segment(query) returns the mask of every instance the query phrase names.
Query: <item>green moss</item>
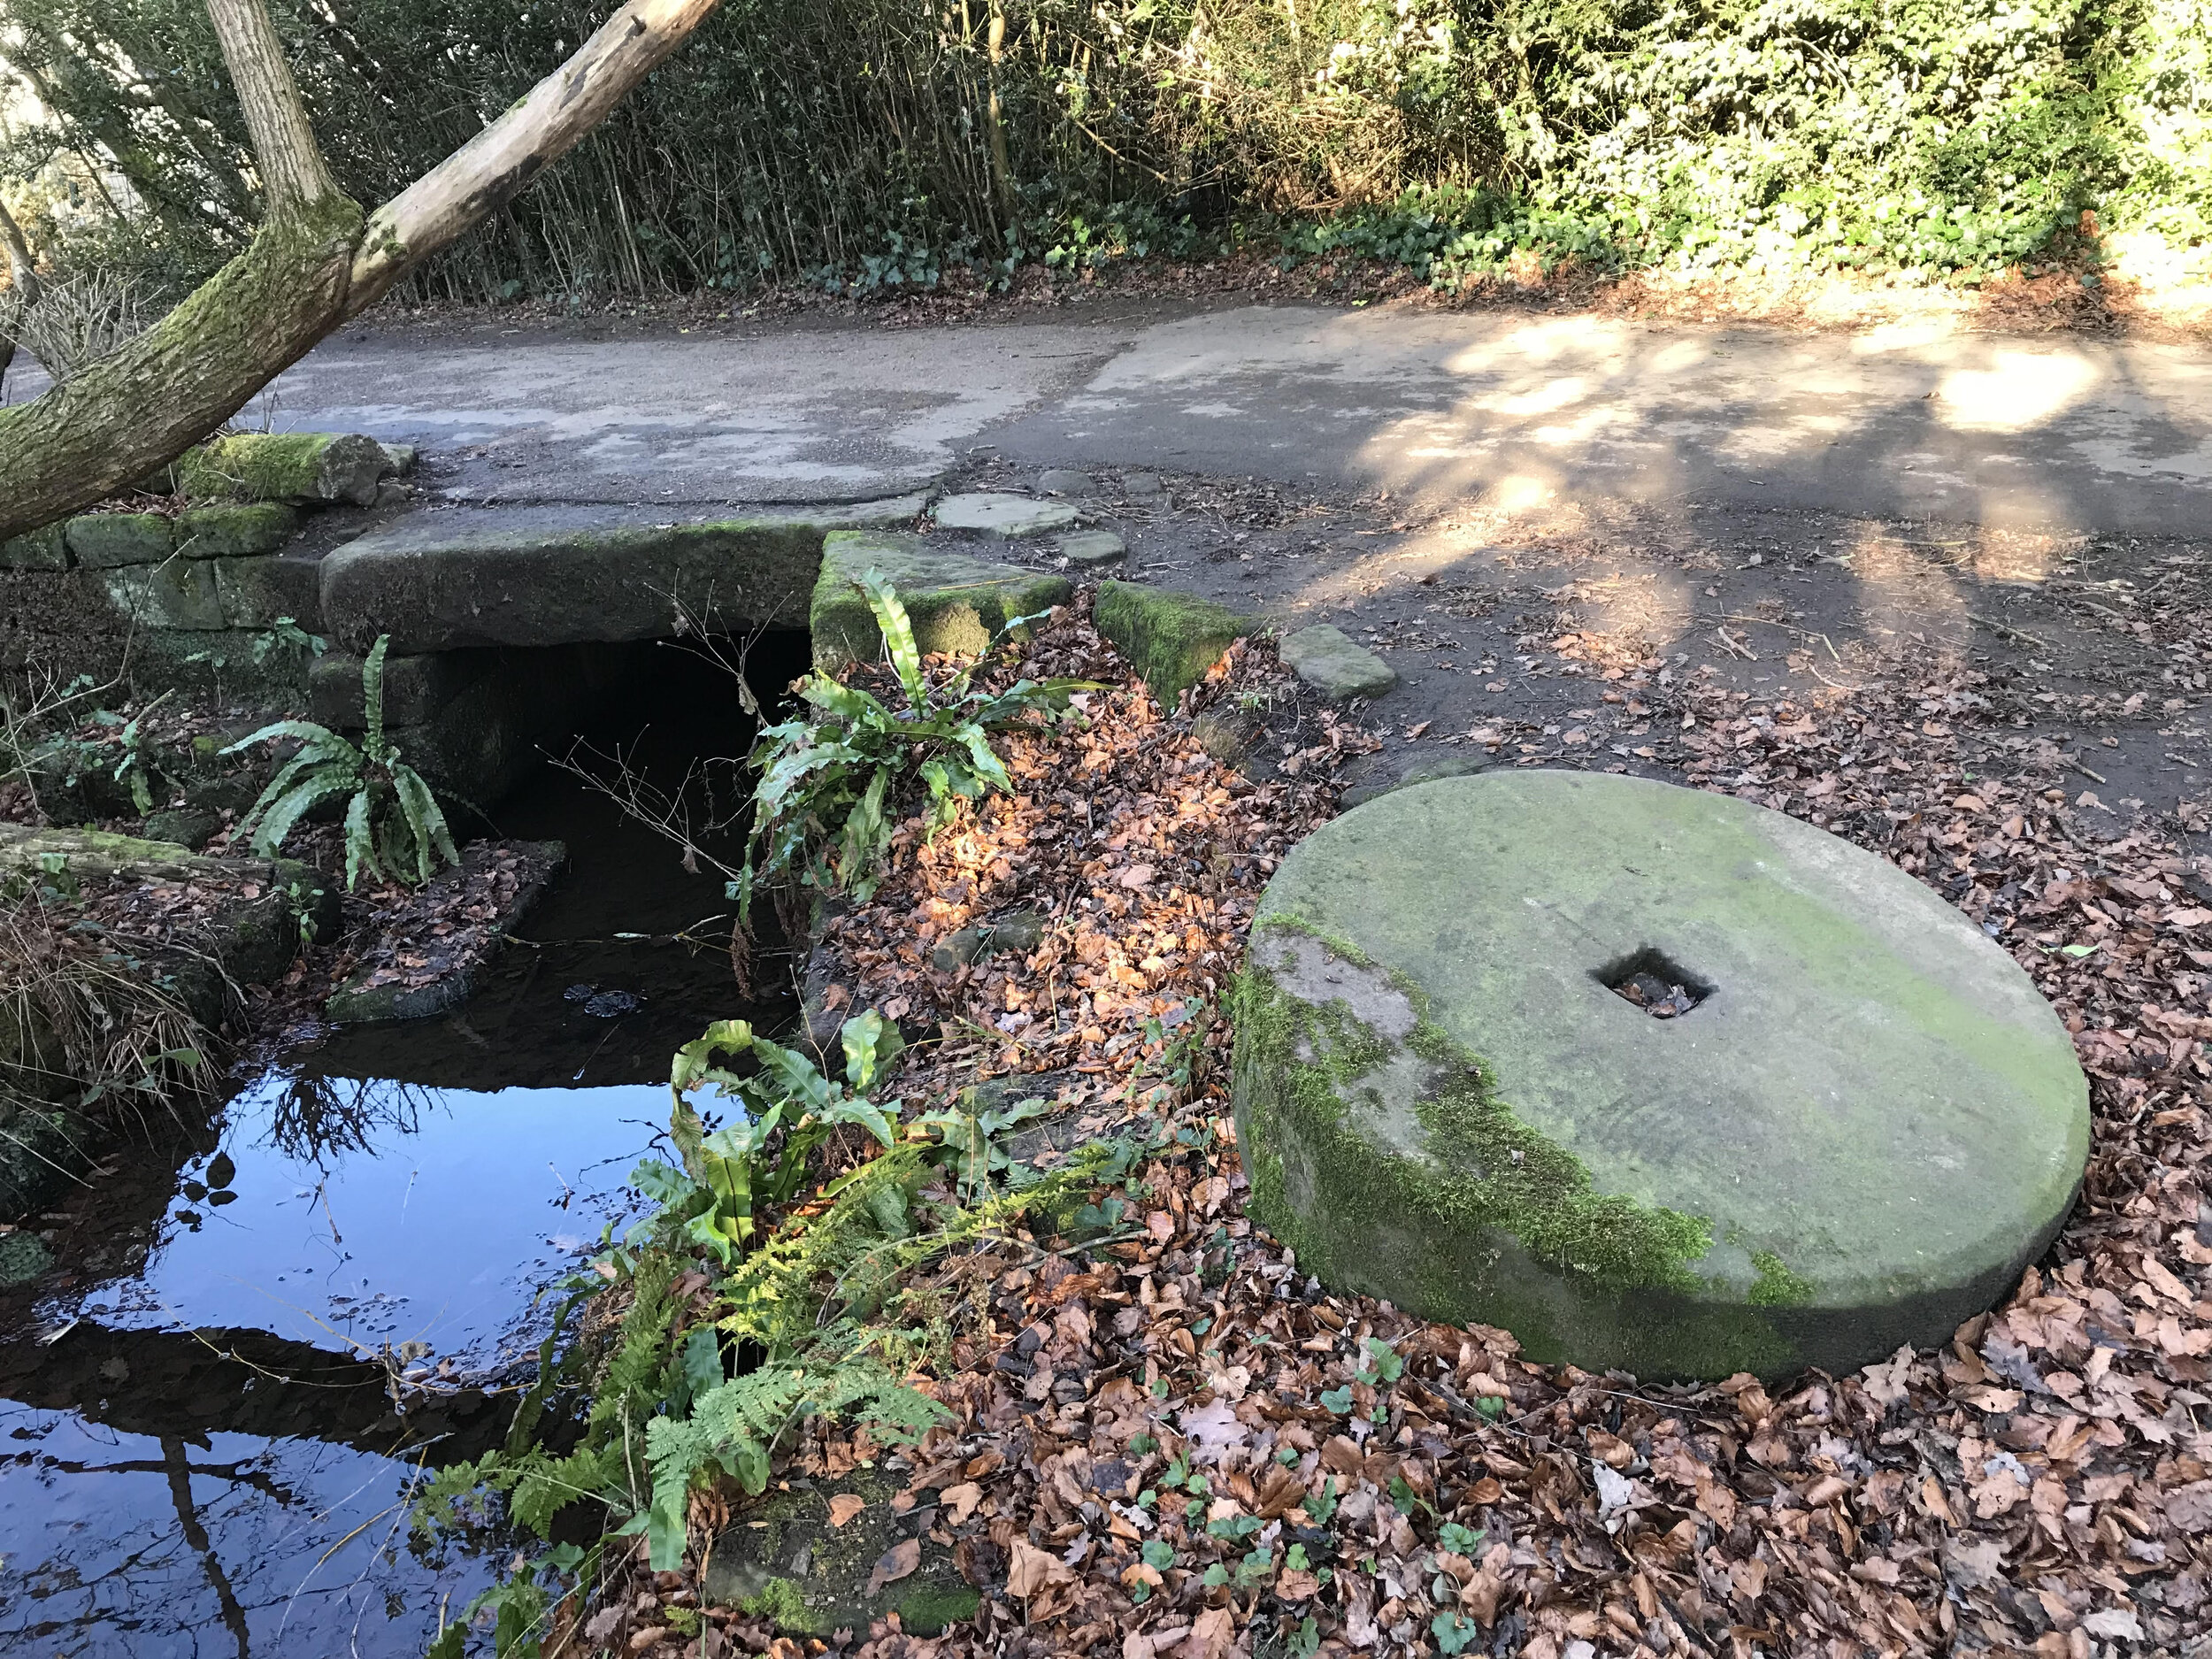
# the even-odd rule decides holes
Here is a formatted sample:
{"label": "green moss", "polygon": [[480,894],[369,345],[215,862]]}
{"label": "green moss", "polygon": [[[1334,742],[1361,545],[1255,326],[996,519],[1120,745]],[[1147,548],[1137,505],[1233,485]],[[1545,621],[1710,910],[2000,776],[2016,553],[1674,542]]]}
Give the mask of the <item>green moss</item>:
{"label": "green moss", "polygon": [[261,501],[240,503],[217,503],[191,510],[180,517],[176,527],[176,551],[189,558],[233,557],[273,553],[288,541],[298,526],[297,513],[281,502]]}
{"label": "green moss", "polygon": [[[1396,1051],[1389,1041],[1358,1020],[1340,1001],[1316,1009],[1279,992],[1266,969],[1248,966],[1239,999],[1256,1049],[1286,1061],[1292,1102],[1305,1118],[1301,1127],[1326,1133],[1332,1158],[1366,1167],[1371,1184],[1471,1233],[1499,1230],[1511,1234],[1540,1261],[1615,1290],[1655,1287],[1694,1291],[1702,1283],[1689,1266],[1710,1248],[1712,1233],[1707,1220],[1596,1191],[1579,1159],[1520,1122],[1487,1088],[1481,1063],[1432,1019],[1425,993],[1400,974],[1386,976],[1416,1010],[1416,1023],[1404,1048],[1429,1067],[1428,1088],[1414,1107],[1426,1138],[1428,1167],[1390,1156],[1344,1127],[1345,1094],[1386,1067]],[[1265,926],[1309,933],[1340,959],[1373,972],[1377,966],[1348,943],[1272,918]]]}
{"label": "green moss", "polygon": [[834,674],[853,662],[876,659],[882,651],[881,631],[856,581],[872,569],[879,572],[893,586],[907,612],[921,651],[966,657],[979,656],[1011,621],[1068,603],[1073,588],[1066,578],[932,550],[922,538],[889,533],[835,530],[825,536],[808,616],[816,671]]}
{"label": "green moss", "polygon": [[187,453],[175,463],[175,479],[181,492],[193,497],[262,502],[365,501],[373,495],[376,480],[385,466],[382,450],[373,440],[359,434],[236,434],[219,438]]}
{"label": "green moss", "polygon": [[1131,663],[1164,710],[1172,710],[1186,688],[1200,680],[1234,641],[1257,630],[1257,621],[1201,597],[1109,580],[1099,586],[1094,611],[1096,629]]}
{"label": "green moss", "polygon": [[937,1635],[952,1625],[973,1617],[982,1601],[979,1592],[967,1586],[925,1586],[896,1603],[902,1628],[909,1633],[924,1636]]}
{"label": "green moss", "polygon": [[1810,1281],[1789,1269],[1779,1256],[1770,1250],[1751,1251],[1751,1260],[1758,1276],[1747,1299],[1755,1305],[1777,1307],[1800,1305],[1810,1302],[1816,1289]]}
{"label": "green moss", "polygon": [[[1313,937],[1339,959],[1377,974],[1411,1003],[1415,1022],[1401,1043],[1364,1022],[1340,1000],[1316,1007],[1285,993],[1269,969],[1250,963],[1234,987],[1236,1102],[1253,1215],[1297,1251],[1302,1265],[1327,1282],[1389,1296],[1429,1317],[1510,1328],[1537,1357],[1630,1365],[1649,1375],[1714,1376],[1744,1369],[1770,1374],[1789,1365],[1794,1346],[1752,1308],[1709,1302],[1711,1287],[1694,1268],[1714,1242],[1709,1220],[1597,1190],[1581,1161],[1519,1120],[1490,1088],[1483,1063],[1440,1026],[1419,986],[1380,971],[1357,949],[1294,919],[1273,917],[1261,926]],[[1387,1143],[1392,1129],[1404,1127],[1409,1105],[1421,1149],[1394,1156]]]}
{"label": "green moss", "polygon": [[788,1634],[818,1635],[818,1617],[808,1605],[799,1585],[790,1578],[771,1577],[758,1592],[739,1602],[740,1610],[750,1616],[769,1619],[780,1632]]}

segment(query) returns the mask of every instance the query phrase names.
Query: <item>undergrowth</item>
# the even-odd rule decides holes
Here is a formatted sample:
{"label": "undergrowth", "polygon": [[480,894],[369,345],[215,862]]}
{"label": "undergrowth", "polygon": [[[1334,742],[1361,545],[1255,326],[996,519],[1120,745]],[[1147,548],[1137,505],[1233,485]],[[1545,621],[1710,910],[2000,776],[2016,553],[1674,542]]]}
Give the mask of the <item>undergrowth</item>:
{"label": "undergrowth", "polygon": [[[487,1626],[498,1659],[535,1659],[555,1631],[573,1626],[611,1556],[640,1538],[655,1571],[683,1564],[701,1492],[759,1494],[794,1436],[811,1417],[833,1417],[864,1425],[879,1445],[914,1444],[947,1414],[913,1379],[949,1361],[956,1309],[925,1271],[942,1257],[1007,1235],[1033,1216],[1092,1231],[1111,1227],[1120,1210],[1084,1202],[1093,1189],[1140,1166],[1148,1148],[1125,1142],[1093,1145],[1049,1174],[1012,1162],[993,1142],[997,1132],[1041,1109],[1035,1101],[997,1114],[978,1111],[972,1095],[899,1129],[900,1102],[872,1098],[898,1046],[892,1029],[872,1010],[846,1022],[844,1082],[832,1081],[803,1057],[723,1021],[678,1053],[672,1079],[674,1162],[646,1160],[630,1179],[653,1207],[618,1239],[611,1227],[589,1271],[569,1280],[541,1352],[540,1374],[501,1449],[442,1471],[419,1499],[412,1525],[424,1539],[503,1519],[541,1544],[439,1636],[432,1659],[461,1659],[472,1625]],[[564,1340],[585,1303],[604,1296],[623,1303],[618,1325],[595,1345]],[[828,1132],[843,1124],[864,1127],[873,1155],[839,1172],[826,1158]],[[580,1504],[604,1518],[592,1543],[552,1542],[560,1517]],[[687,1097],[710,1083],[735,1108],[722,1127]],[[588,1399],[579,1432],[554,1406],[580,1393]],[[760,1065],[744,1075],[712,1063],[718,1055],[749,1053]]]}
{"label": "undergrowth", "polygon": [[[879,886],[893,830],[907,813],[903,795],[910,779],[925,791],[924,822],[932,835],[949,820],[960,802],[1012,787],[1003,764],[989,745],[991,733],[1066,710],[1071,695],[1095,687],[1077,680],[1020,680],[997,693],[974,688],[972,675],[991,651],[936,680],[926,669],[907,611],[893,587],[872,569],[860,581],[903,696],[903,706],[893,707],[865,689],[820,673],[806,678],[798,693],[812,713],[764,730],[750,758],[761,776],[753,797],[754,825],[745,864],[733,887],[743,914],[758,887],[792,883],[866,902]],[[991,648],[1021,627],[1038,617],[1010,619]]]}
{"label": "undergrowth", "polygon": [[[2079,214],[2200,253],[2212,241],[2212,24],[2200,0],[1695,0],[1693,4],[1274,0],[1038,0],[947,10],[863,0],[795,9],[733,0],[565,161],[408,285],[417,298],[565,297],[580,311],[621,295],[708,289],[743,296],[783,283],[876,296],[933,288],[955,273],[1003,285],[1025,264],[1077,272],[1129,260],[1372,245],[1464,282],[1499,261],[1966,272],[2093,252]],[[38,96],[0,150],[0,173],[49,263],[66,271],[137,271],[174,292],[237,250],[258,217],[258,185],[206,13],[190,0],[0,0],[11,64]],[[347,8],[342,29],[300,0],[273,4],[318,131],[345,188],[364,203],[389,199],[519,96],[602,19],[583,0],[513,9],[479,0],[373,0]]]}
{"label": "undergrowth", "polygon": [[307,813],[326,801],[344,796],[345,875],[350,890],[364,870],[380,879],[419,883],[430,881],[439,859],[456,865],[461,861],[445,818],[429,787],[386,736],[383,716],[383,674],[388,636],[380,636],[365,660],[362,677],[366,731],[359,746],[318,723],[290,718],[265,726],[220,751],[227,756],[279,738],[298,740],[301,748],[280,766],[239,826],[252,833],[255,851],[272,858]]}

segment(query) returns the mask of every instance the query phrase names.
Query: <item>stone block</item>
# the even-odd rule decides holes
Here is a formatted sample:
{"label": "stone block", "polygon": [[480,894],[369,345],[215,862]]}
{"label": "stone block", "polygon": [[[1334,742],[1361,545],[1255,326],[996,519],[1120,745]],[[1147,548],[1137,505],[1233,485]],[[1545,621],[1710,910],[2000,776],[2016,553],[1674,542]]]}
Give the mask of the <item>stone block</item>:
{"label": "stone block", "polygon": [[65,522],[58,522],[0,542],[0,570],[62,572],[70,568],[71,561],[66,544]]}
{"label": "stone block", "polygon": [[102,569],[156,564],[167,560],[173,552],[173,526],[170,519],[157,513],[87,513],[65,521],[65,535],[67,549],[80,565]]}
{"label": "stone block", "polygon": [[1279,643],[1281,659],[1304,682],[1330,701],[1341,703],[1379,696],[1397,684],[1398,673],[1378,655],[1363,648],[1332,625],[1316,624],[1285,635]]}
{"label": "stone block", "polygon": [[139,627],[197,631],[222,629],[227,626],[217,589],[215,572],[209,562],[173,558],[158,565],[126,566],[104,571],[101,578],[118,612]]}
{"label": "stone block", "polygon": [[929,538],[893,533],[836,532],[826,538],[819,575],[809,611],[816,671],[833,674],[855,661],[878,658],[883,649],[879,626],[856,582],[871,570],[880,573],[896,591],[924,653],[979,654],[1011,621],[1068,603],[1074,592],[1066,577],[979,560],[944,550]]}
{"label": "stone block", "polygon": [[1164,710],[1173,710],[1185,689],[1202,679],[1234,641],[1255,632],[1262,624],[1206,599],[1133,583],[1110,580],[1100,583],[1094,619],[1099,633],[1128,660]]}
{"label": "stone block", "polygon": [[637,523],[634,514],[602,509],[529,508],[424,511],[345,543],[323,559],[322,613],[332,634],[349,649],[365,652],[380,634],[391,636],[391,649],[411,655],[483,646],[533,646],[661,639],[677,633],[679,603],[701,625],[721,632],[802,626],[819,569],[826,531],[914,515],[919,501],[902,502],[673,524]]}
{"label": "stone block", "polygon": [[1793,818],[1729,797],[1616,774],[1506,770],[1403,787],[1332,820],[1294,849],[1271,879],[1254,921],[1248,974],[1238,995],[1233,1098],[1253,1214],[1325,1284],[1387,1298],[1425,1319],[1509,1328],[1535,1361],[1631,1372],[1644,1381],[1851,1371],[1905,1345],[1939,1348],[1961,1323],[2008,1294],[2060,1227],[2081,1181],[2090,1138],[2087,1088],[2067,1031],[2016,962],[1939,895],[1886,861]]}
{"label": "stone block", "polygon": [[289,648],[265,631],[147,627],[135,632],[130,669],[133,687],[141,693],[174,687],[218,695],[264,699],[270,706],[296,708],[305,703],[308,653]]}
{"label": "stone block", "polygon": [[195,498],[368,505],[375,500],[377,484],[388,467],[384,450],[374,440],[360,434],[296,433],[292,434],[238,434],[219,437],[189,451],[174,464],[173,472],[180,492]]}
{"label": "stone block", "polygon": [[1040,475],[1036,487],[1047,495],[1061,496],[1087,496],[1096,493],[1096,480],[1088,474],[1079,471],[1056,468],[1048,470]]}
{"label": "stone block", "polygon": [[319,560],[280,555],[207,560],[214,574],[222,617],[227,626],[247,630],[268,630],[286,618],[310,634],[321,630]]}
{"label": "stone block", "polygon": [[938,504],[932,515],[941,529],[971,531],[1002,540],[1032,538],[1073,526],[1081,518],[1078,510],[1063,503],[1041,501],[1011,493],[976,493],[948,496]]}
{"label": "stone block", "polygon": [[175,550],[180,556],[191,558],[232,558],[274,553],[285,545],[298,530],[298,515],[291,506],[276,501],[238,503],[219,503],[192,509],[180,516],[175,525]]}
{"label": "stone block", "polygon": [[1109,530],[1087,530],[1063,535],[1054,544],[1056,553],[1074,569],[1087,570],[1105,568],[1122,564],[1126,557],[1125,544],[1119,534]]}
{"label": "stone block", "polygon": [[[460,694],[495,670],[500,653],[472,650],[406,656],[386,655],[382,684],[384,716],[388,727],[414,726],[431,720]],[[316,660],[310,672],[310,705],[311,718],[334,729],[357,732],[365,728],[362,657],[334,650]]]}

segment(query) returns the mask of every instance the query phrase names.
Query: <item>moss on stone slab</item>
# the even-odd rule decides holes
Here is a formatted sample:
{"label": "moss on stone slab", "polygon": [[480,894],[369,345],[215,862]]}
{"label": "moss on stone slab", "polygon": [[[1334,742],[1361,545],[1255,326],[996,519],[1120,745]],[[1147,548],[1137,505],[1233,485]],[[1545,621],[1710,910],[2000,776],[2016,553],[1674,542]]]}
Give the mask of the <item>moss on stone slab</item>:
{"label": "moss on stone slab", "polygon": [[184,557],[202,559],[238,557],[273,553],[291,539],[298,526],[298,514],[292,506],[280,501],[223,503],[192,509],[180,516],[175,526],[175,550]]}
{"label": "moss on stone slab", "polygon": [[174,549],[172,521],[157,513],[90,513],[69,519],[64,527],[67,550],[78,565],[96,568],[111,568],[155,564],[169,559]]}
{"label": "moss on stone slab", "polygon": [[1110,580],[1100,583],[1094,618],[1097,630],[1128,660],[1164,710],[1173,710],[1185,689],[1199,681],[1235,641],[1255,633],[1262,624],[1207,599],[1137,584]]}
{"label": "moss on stone slab", "polygon": [[809,609],[814,666],[819,672],[836,673],[855,661],[875,660],[883,650],[880,629],[857,581],[872,569],[895,589],[924,653],[978,656],[1008,624],[1068,603],[1074,590],[1066,577],[937,550],[923,537],[884,532],[834,531],[825,538],[820,568]]}
{"label": "moss on stone slab", "polygon": [[0,569],[56,572],[66,571],[72,565],[65,541],[65,523],[58,522],[0,542]]}
{"label": "moss on stone slab", "polygon": [[177,486],[182,494],[201,499],[370,504],[388,462],[380,444],[362,434],[300,433],[296,434],[238,434],[218,438],[188,452],[173,465]]}
{"label": "moss on stone slab", "polygon": [[[928,1539],[927,1516],[897,1517],[889,1506],[896,1486],[879,1470],[864,1466],[818,1486],[770,1491],[749,1502],[715,1540],[703,1584],[708,1601],[770,1619],[786,1635],[818,1638],[842,1627],[864,1632],[872,1621],[895,1611],[909,1634],[933,1636],[975,1614],[981,1596],[960,1577],[949,1550]],[[920,1558],[913,1572],[871,1589],[875,1567],[886,1553],[910,1537],[920,1537]],[[862,1497],[864,1509],[839,1528],[828,1525],[828,1499],[838,1493]]]}
{"label": "moss on stone slab", "polygon": [[171,558],[158,564],[129,565],[104,572],[101,580],[119,616],[136,627],[193,631],[220,631],[226,625],[213,569],[207,561]]}

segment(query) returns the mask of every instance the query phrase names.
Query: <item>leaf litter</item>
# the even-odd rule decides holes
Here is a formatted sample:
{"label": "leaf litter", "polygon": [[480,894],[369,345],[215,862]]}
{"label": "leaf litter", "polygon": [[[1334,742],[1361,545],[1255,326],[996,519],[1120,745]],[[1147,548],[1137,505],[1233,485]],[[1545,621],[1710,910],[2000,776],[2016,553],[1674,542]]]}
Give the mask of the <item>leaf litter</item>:
{"label": "leaf litter", "polygon": [[[1022,669],[1104,680],[1079,726],[1006,743],[1017,793],[987,800],[931,842],[902,827],[883,891],[833,926],[832,1003],[875,1006],[941,1038],[913,1056],[910,1095],[988,1075],[1051,1094],[1086,1137],[1148,1121],[1148,1156],[1097,1203],[1110,1225],[1087,1242],[1019,1233],[942,1268],[977,1294],[941,1374],[918,1379],[954,1415],[916,1449],[887,1452],[860,1431],[814,1424],[777,1471],[802,1483],[873,1461],[936,1511],[927,1533],[985,1598],[974,1620],[933,1638],[877,1624],[802,1641],[734,1609],[710,1609],[699,1635],[630,1625],[629,1652],[1213,1658],[1326,1655],[1664,1655],[2197,1653],[2212,1628],[2211,1212],[2202,1179],[2212,1080],[2212,868],[2182,838],[2212,830],[2205,805],[2123,829],[2073,785],[2068,757],[2016,731],[2010,690],[1932,657],[1892,657],[1852,687],[1759,703],[1710,684],[1650,685],[1630,649],[1619,667],[1678,742],[1686,780],[1793,813],[1881,854],[1945,895],[2024,964],[2071,1032],[2091,1085],[2094,1133],[2082,1197],[2058,1240],[2001,1305],[1933,1350],[1903,1350],[1851,1376],[1669,1388],[1530,1361],[1505,1330],[1429,1325],[1374,1298],[1331,1295],[1243,1216],[1223,1033],[1211,1023],[1259,890],[1283,852],[1333,810],[1335,768],[1374,742],[1333,718],[1256,784],[1204,752],[1187,716],[1282,679],[1263,642],[1240,647],[1174,719],[1153,706],[1078,612],[1043,629]],[[942,969],[932,951],[960,929],[1025,906],[1044,919],[1036,942]]]}

